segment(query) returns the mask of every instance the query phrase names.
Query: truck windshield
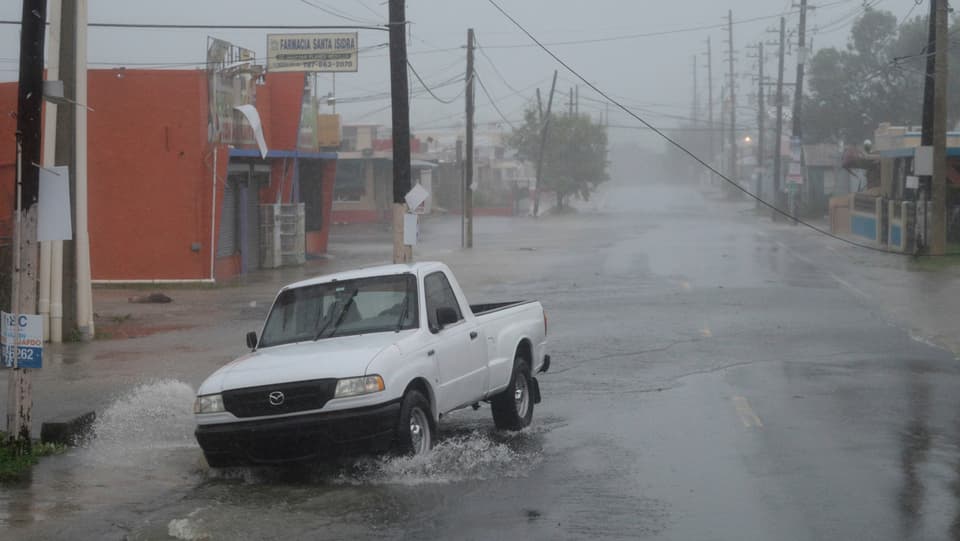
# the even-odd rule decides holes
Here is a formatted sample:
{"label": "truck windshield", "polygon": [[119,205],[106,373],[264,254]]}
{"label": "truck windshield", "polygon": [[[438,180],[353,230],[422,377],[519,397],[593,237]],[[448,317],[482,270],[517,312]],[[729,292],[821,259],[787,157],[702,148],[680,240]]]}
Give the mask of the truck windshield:
{"label": "truck windshield", "polygon": [[295,342],[322,339],[338,336],[405,330],[418,327],[418,306],[416,278],[411,273],[360,279],[339,281],[284,290],[277,298],[268,316],[259,347],[266,347]]}

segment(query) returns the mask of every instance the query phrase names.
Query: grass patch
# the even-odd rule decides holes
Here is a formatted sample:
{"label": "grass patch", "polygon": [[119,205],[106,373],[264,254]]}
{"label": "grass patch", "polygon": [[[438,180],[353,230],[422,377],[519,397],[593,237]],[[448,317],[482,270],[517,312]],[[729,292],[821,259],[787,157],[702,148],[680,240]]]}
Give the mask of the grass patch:
{"label": "grass patch", "polygon": [[15,442],[9,438],[4,433],[0,433],[0,484],[19,480],[27,471],[43,457],[61,454],[66,450],[66,446],[57,444],[35,442],[28,447]]}

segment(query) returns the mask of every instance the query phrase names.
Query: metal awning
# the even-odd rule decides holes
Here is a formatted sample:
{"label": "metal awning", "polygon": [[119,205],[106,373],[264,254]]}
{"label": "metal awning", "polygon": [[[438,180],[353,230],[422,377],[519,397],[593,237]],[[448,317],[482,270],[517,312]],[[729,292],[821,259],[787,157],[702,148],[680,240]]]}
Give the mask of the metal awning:
{"label": "metal awning", "polygon": [[[286,150],[278,150],[270,149],[266,155],[266,159],[277,158],[323,159],[331,160],[335,160],[339,157],[337,152],[317,152]],[[229,157],[246,158],[260,158],[260,153],[258,149],[236,148],[229,148]]]}

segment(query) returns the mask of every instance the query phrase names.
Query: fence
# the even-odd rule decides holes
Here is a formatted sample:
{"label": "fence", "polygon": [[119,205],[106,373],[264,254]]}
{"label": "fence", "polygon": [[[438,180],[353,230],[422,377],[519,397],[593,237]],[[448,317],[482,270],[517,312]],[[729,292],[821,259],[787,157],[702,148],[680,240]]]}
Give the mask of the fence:
{"label": "fence", "polygon": [[912,252],[915,244],[915,203],[907,201],[888,201],[888,213],[889,217],[887,241],[888,246],[891,250],[901,252],[908,253]]}
{"label": "fence", "polygon": [[882,198],[862,193],[855,193],[851,194],[852,200],[850,216],[850,227],[853,234],[875,242],[882,243],[886,241],[887,231],[885,227],[885,211]]}

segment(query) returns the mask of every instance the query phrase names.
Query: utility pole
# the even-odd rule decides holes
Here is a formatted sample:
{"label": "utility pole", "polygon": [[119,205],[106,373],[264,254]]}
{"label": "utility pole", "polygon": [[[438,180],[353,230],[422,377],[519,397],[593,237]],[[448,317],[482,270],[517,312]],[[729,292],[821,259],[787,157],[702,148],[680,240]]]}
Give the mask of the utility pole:
{"label": "utility pole", "polygon": [[543,115],[543,107],[540,89],[537,87],[536,92],[538,119],[542,121]]}
{"label": "utility pole", "polygon": [[569,101],[569,115],[573,117],[574,111],[574,88],[570,86]]}
{"label": "utility pole", "polygon": [[457,169],[460,175],[458,184],[460,187],[461,219],[461,247],[465,247],[466,243],[466,222],[464,218],[466,206],[465,198],[466,198],[465,172],[464,168],[463,153],[464,139],[457,137],[455,150]]}
{"label": "utility pole", "polygon": [[393,157],[393,263],[407,263],[412,261],[412,247],[404,243],[404,217],[406,209],[405,196],[411,189],[411,159],[409,113],[409,90],[407,73],[408,67],[405,30],[406,26],[405,7],[405,0],[389,0],[389,32],[391,79]]}
{"label": "utility pole", "polygon": [[692,113],[692,117],[695,125],[699,123],[698,87],[697,66],[697,55],[693,55],[692,59],[693,61],[692,69],[693,77]]}
{"label": "utility pole", "polygon": [[729,140],[730,162],[728,170],[728,175],[730,180],[737,182],[737,155],[736,132],[736,90],[735,92],[736,81],[734,69],[734,56],[733,23],[732,10],[728,10],[728,36],[729,86],[730,119],[729,132]]}
{"label": "utility pole", "polygon": [[474,81],[475,77],[474,68],[474,30],[470,28],[467,35],[467,59],[465,96],[466,106],[466,152],[464,189],[465,193],[463,215],[465,234],[464,247],[473,248],[473,187],[474,165],[474,110],[475,90]]}
{"label": "utility pole", "polygon": [[[780,21],[779,42],[779,53],[777,87],[776,120],[776,132],[774,162],[773,187],[774,195],[773,204],[775,208],[782,208],[781,185],[782,165],[781,161],[782,147],[783,115],[783,99],[785,48],[785,18],[781,17]],[[773,210],[772,219],[776,220],[779,214],[776,210]]]}
{"label": "utility pole", "polygon": [[947,0],[931,0],[936,4],[935,49],[933,136],[932,220],[932,229],[930,246],[932,255],[944,255],[946,251],[946,125],[948,64],[947,60],[948,14]]}
{"label": "utility pole", "polygon": [[[806,22],[807,0],[800,0],[800,16],[799,25],[797,73],[794,90],[795,91],[793,108],[792,133],[793,139],[801,141],[800,162],[801,172],[803,165],[802,140],[802,126],[801,121],[803,89],[804,65],[807,52],[806,33]],[[788,193],[790,212],[796,224],[799,204],[798,198],[801,186],[793,186]]]}
{"label": "utility pole", "polygon": [[[764,52],[764,45],[762,41],[758,45],[758,130],[756,143],[757,145],[757,173],[758,179],[756,196],[761,197],[762,193],[764,165],[765,119],[766,115],[766,111],[764,89],[764,65],[765,61]],[[759,200],[757,204],[759,207]]]}
{"label": "utility pole", "polygon": [[[44,45],[47,5],[46,0],[23,0],[21,25],[16,143],[17,169],[16,189],[17,195],[14,231],[14,263],[12,277],[12,314],[37,314],[37,278],[39,253],[37,239],[37,204],[39,193],[39,165],[41,158],[41,146],[44,55]],[[22,449],[29,449],[32,417],[32,384],[30,370],[19,367],[18,350],[14,343],[8,386],[7,435]]]}
{"label": "utility pole", "polygon": [[[926,57],[922,112],[921,147],[933,148],[933,129],[934,115],[936,62],[937,8],[937,0],[930,0],[928,23],[928,38],[925,50]],[[918,248],[929,248],[930,240],[928,235],[929,227],[929,220],[928,203],[932,194],[932,175],[919,175],[920,197],[919,205],[923,213],[923,222],[922,243],[927,246],[918,246]]]}
{"label": "utility pole", "polygon": [[708,125],[710,156],[710,162],[713,162],[715,150],[714,117],[713,102],[713,88],[712,65],[712,46],[711,39],[708,35],[707,42],[707,62],[708,84],[708,101],[707,105],[708,111]]}
{"label": "utility pole", "polygon": [[546,113],[543,122],[541,137],[541,141],[536,171],[534,206],[533,214],[536,218],[539,213],[539,202],[543,164],[551,115],[552,104],[554,96],[557,77],[557,71],[555,70],[548,99]]}

